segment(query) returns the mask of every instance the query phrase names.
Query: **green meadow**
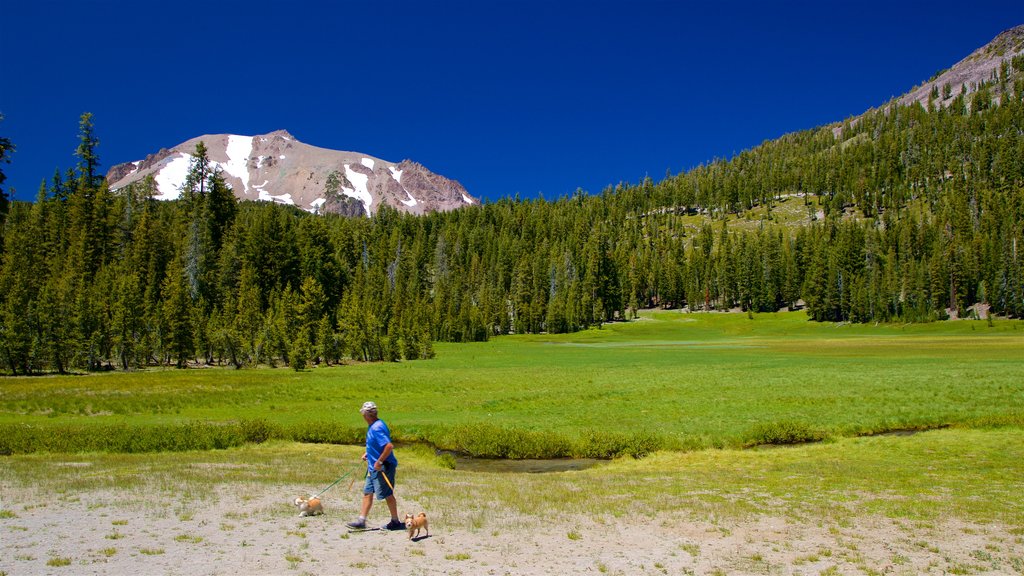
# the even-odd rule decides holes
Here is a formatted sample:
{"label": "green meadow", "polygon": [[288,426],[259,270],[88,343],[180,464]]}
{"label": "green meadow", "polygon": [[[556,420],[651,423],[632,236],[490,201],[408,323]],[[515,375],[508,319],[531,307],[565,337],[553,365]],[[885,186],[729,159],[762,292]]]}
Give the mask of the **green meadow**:
{"label": "green meadow", "polygon": [[[297,372],[287,369],[238,370],[217,368],[1,379],[0,389],[0,454],[46,451],[158,451],[231,446],[279,438],[308,442],[359,443],[364,425],[357,411],[363,400],[375,400],[398,441],[421,442],[478,456],[510,457],[615,456],[827,440],[897,431],[954,427],[975,429],[1024,426],[1024,321],[965,321],[904,325],[840,325],[809,322],[803,312],[768,314],[685,314],[670,311],[643,314],[639,320],[566,335],[506,336],[482,343],[436,345],[437,358],[427,361],[343,365]],[[146,434],[158,437],[147,445]]]}
{"label": "green meadow", "polygon": [[[682,527],[669,549],[649,549],[654,574],[682,565],[681,573],[821,574],[1024,573],[1024,323],[963,321],[916,325],[839,325],[808,322],[802,312],[759,315],[653,312],[637,320],[570,335],[504,337],[477,344],[438,344],[436,359],[406,363],[356,364],[297,372],[286,369],[233,370],[220,368],[0,379],[0,517],[8,530],[27,530],[41,493],[60,505],[119,517],[130,512],[116,504],[124,495],[143,495],[145,518],[174,515],[180,528],[155,537],[216,540],[236,530],[243,543],[267,528],[285,532],[277,540],[295,539],[293,495],[341,482],[326,494],[331,513],[342,519],[356,507],[364,427],[357,408],[367,399],[375,400],[400,443],[399,496],[402,508],[429,510],[446,564],[476,557],[506,534],[529,534],[534,528],[561,530],[566,540],[549,542],[573,562],[591,562],[598,572],[619,573],[577,547],[600,531]],[[473,455],[507,457],[594,456],[608,459],[584,470],[539,474],[465,470],[439,447]],[[127,553],[125,546],[103,540],[85,552],[54,549],[59,558],[87,564],[94,555]],[[223,520],[202,529],[210,503],[231,506]],[[756,531],[761,522],[781,527],[769,536]],[[338,525],[309,523],[308,530],[336,530]],[[722,542],[736,532],[747,544]],[[721,550],[739,545],[746,551],[738,556]],[[327,548],[343,557],[350,544]],[[302,555],[289,551],[284,559],[294,564]],[[162,543],[169,551],[183,545],[176,540]],[[712,568],[692,569],[704,557]]]}

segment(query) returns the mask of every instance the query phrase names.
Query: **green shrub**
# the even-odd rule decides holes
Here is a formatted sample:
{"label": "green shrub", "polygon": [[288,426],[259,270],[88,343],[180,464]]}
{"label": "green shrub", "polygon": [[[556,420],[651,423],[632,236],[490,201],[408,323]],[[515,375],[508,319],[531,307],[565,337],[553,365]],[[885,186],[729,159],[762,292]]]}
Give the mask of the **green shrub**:
{"label": "green shrub", "polygon": [[441,448],[454,450],[473,457],[522,459],[533,458],[555,458],[571,456],[573,452],[572,444],[564,437],[552,432],[533,431],[511,428],[503,428],[487,424],[470,424],[455,427],[443,433],[441,442],[434,442]]}
{"label": "green shrub", "polygon": [[284,433],[282,429],[279,425],[271,423],[263,419],[244,419],[238,422],[243,435],[247,442],[256,443],[262,443],[272,439],[279,439],[284,437]]}
{"label": "green shrub", "polygon": [[365,440],[365,428],[356,428],[340,426],[334,422],[305,422],[293,425],[286,430],[285,437],[298,442],[328,444],[340,444],[355,445],[362,444]]}
{"label": "green shrub", "polygon": [[61,453],[94,452],[129,453],[219,449],[243,445],[247,440],[240,425],[202,422],[187,422],[180,424],[155,425],[97,424],[38,425],[18,424],[0,425],[0,454],[21,454],[37,452],[54,452]]}
{"label": "green shrub", "polygon": [[757,424],[743,435],[742,442],[743,447],[749,447],[761,445],[783,445],[796,444],[820,441],[825,438],[825,434],[800,421],[786,420]]}
{"label": "green shrub", "polygon": [[660,449],[668,448],[664,439],[654,434],[643,432],[630,435],[594,431],[590,431],[578,443],[573,455],[577,457],[596,458],[614,458],[626,456],[640,458]]}
{"label": "green shrub", "polygon": [[655,434],[644,432],[633,434],[623,434],[591,431],[575,439],[553,432],[500,427],[489,424],[477,423],[441,429],[434,429],[415,435],[417,441],[426,442],[442,450],[447,450],[477,458],[536,459],[570,457],[608,459],[626,456],[640,458],[658,450],[674,448],[667,445],[665,439]]}
{"label": "green shrub", "polygon": [[439,455],[438,454],[437,459],[438,465],[442,468],[453,470],[456,469],[456,458],[453,454],[447,453],[443,453]]}
{"label": "green shrub", "polygon": [[151,425],[105,424],[60,424],[54,425],[0,424],[0,455],[22,454],[38,452],[72,453],[87,452],[129,453],[221,449],[239,446],[248,443],[261,443],[274,439],[290,439],[300,442],[340,444],[360,444],[364,441],[365,429],[345,427],[326,422],[300,423],[287,428],[263,419],[246,419],[227,423],[192,421],[175,424]]}

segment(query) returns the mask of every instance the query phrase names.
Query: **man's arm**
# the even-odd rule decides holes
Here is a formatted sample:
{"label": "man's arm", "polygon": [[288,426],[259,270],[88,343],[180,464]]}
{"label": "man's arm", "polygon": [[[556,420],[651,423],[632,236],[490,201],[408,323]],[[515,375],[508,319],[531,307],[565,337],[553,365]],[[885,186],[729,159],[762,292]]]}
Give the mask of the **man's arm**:
{"label": "man's arm", "polygon": [[382,465],[385,460],[390,456],[393,450],[393,444],[389,441],[382,449],[380,457],[375,461],[374,465],[374,469],[378,471],[382,469]]}

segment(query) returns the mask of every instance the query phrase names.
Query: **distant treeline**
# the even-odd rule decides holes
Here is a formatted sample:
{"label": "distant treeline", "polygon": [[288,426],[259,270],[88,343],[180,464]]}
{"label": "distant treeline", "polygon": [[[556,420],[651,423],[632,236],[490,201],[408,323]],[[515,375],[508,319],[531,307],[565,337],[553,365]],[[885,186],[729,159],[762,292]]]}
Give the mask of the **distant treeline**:
{"label": "distant treeline", "polygon": [[[772,311],[805,303],[812,319],[826,321],[926,321],[967,314],[976,303],[996,314],[1021,317],[1024,313],[1024,95],[1018,59],[998,71],[991,81],[925,107],[890,105],[842,125],[791,134],[736,156],[663,179],[610,188],[599,195],[576,194],[556,201],[511,199],[424,216],[410,216],[382,206],[372,219],[309,214],[288,206],[238,201],[199,148],[179,201],[154,201],[151,179],[112,193],[100,176],[90,115],[82,116],[78,166],[42,184],[36,203],[13,203],[4,223],[0,280],[0,363],[13,374],[187,364],[280,365],[430,358],[433,341],[477,341],[508,333],[568,332],[632,317],[643,307]],[[782,200],[806,203],[808,219],[799,226],[774,221],[772,210]],[[756,208],[764,215],[756,229],[741,232],[728,216]]]}

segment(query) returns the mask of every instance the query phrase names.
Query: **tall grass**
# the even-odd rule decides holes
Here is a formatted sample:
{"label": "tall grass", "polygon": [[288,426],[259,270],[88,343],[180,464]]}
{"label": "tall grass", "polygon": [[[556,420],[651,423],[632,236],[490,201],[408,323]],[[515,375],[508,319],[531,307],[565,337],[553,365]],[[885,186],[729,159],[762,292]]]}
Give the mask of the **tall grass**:
{"label": "tall grass", "polygon": [[[236,422],[191,422],[163,425],[95,424],[35,425],[31,424],[0,424],[0,455],[27,454],[38,452],[63,453],[95,452],[134,453],[221,449],[278,439],[309,443],[354,445],[364,441],[365,430],[335,426],[321,421],[284,427],[261,419]],[[594,432],[576,440],[559,434],[477,424],[460,426],[422,437],[401,439],[418,442],[476,457],[516,459],[582,457],[590,458],[641,457],[667,446],[656,435],[644,433],[632,436]]]}
{"label": "tall grass", "polygon": [[356,444],[364,440],[364,429],[340,427],[321,422],[313,422],[285,427],[263,419],[246,419],[241,421],[221,422],[207,422],[191,421],[174,424],[142,425],[123,423],[25,424],[0,424],[0,455],[23,454],[38,452],[66,453],[87,452],[134,453],[221,449],[240,446],[247,443],[257,444],[276,439],[284,439],[307,443]]}

